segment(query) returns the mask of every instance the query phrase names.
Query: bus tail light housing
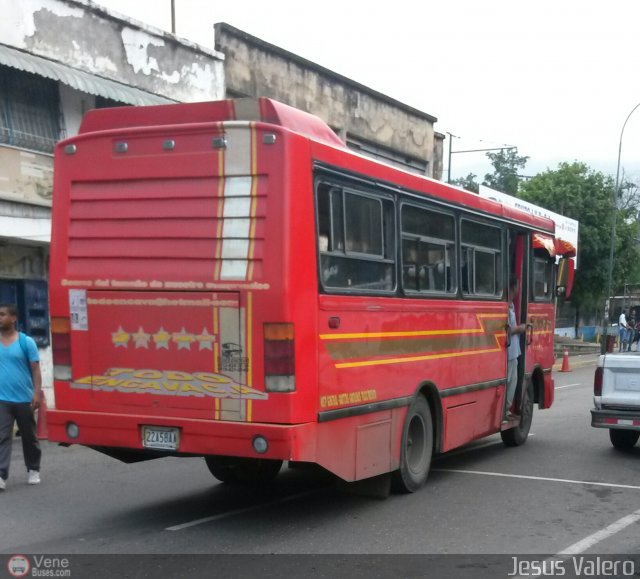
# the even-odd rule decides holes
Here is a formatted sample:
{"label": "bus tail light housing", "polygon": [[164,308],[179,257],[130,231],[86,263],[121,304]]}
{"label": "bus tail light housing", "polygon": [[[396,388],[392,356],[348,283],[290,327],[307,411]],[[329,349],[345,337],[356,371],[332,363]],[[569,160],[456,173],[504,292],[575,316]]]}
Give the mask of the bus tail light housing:
{"label": "bus tail light housing", "polygon": [[70,331],[70,323],[69,318],[57,318],[53,317],[51,321],[53,369],[54,379],[59,380],[67,381],[71,380],[71,354]]}
{"label": "bus tail light housing", "polygon": [[594,378],[594,396],[602,396],[603,376],[603,367],[597,367],[595,371]]}
{"label": "bus tail light housing", "polygon": [[295,363],[294,340],[294,326],[290,323],[264,323],[264,355],[265,389],[269,392],[295,392]]}

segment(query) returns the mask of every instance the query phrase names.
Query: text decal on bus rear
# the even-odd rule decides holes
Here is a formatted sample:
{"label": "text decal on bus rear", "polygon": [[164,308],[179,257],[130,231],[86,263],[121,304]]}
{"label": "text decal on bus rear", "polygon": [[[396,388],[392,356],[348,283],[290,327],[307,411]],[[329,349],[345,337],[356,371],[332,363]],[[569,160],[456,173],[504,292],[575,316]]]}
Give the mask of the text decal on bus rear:
{"label": "text decal on bus rear", "polygon": [[102,375],[87,376],[72,382],[70,387],[78,389],[92,389],[98,391],[114,391],[130,393],[151,393],[159,395],[176,396],[186,396],[224,398],[235,398],[265,400],[269,398],[267,394],[235,382],[228,377],[220,374],[201,372],[190,373],[179,371],[163,371],[151,369],[111,368]]}

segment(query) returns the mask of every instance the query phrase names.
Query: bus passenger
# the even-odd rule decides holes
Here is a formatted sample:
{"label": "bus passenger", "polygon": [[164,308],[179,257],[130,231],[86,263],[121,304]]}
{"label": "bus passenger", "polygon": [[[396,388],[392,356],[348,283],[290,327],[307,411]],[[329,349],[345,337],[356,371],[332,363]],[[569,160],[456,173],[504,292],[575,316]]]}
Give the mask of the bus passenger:
{"label": "bus passenger", "polygon": [[512,417],[512,406],[516,390],[518,378],[518,359],[521,353],[519,335],[525,333],[527,327],[523,324],[517,324],[514,302],[518,294],[518,278],[512,275],[509,280],[508,297],[509,302],[508,317],[508,331],[510,338],[508,350],[506,405],[506,412],[507,418]]}

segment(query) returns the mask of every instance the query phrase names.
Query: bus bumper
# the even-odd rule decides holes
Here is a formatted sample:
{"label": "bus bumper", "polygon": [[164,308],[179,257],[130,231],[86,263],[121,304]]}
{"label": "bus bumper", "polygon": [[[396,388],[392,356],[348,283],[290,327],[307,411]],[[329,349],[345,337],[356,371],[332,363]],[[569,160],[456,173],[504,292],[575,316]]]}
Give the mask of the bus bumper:
{"label": "bus bumper", "polygon": [[[77,444],[91,447],[110,448],[124,448],[142,452],[150,450],[154,453],[158,452],[143,445],[143,427],[178,428],[179,436],[176,450],[163,450],[159,452],[170,455],[221,455],[301,461],[313,461],[315,456],[315,423],[289,425],[176,418],[165,418],[131,414],[118,414],[69,411],[48,409],[47,415],[48,441],[66,444]],[[257,453],[253,446],[253,439],[259,435],[268,442],[267,452]],[[77,426],[77,436],[73,438],[69,436],[69,424]]]}

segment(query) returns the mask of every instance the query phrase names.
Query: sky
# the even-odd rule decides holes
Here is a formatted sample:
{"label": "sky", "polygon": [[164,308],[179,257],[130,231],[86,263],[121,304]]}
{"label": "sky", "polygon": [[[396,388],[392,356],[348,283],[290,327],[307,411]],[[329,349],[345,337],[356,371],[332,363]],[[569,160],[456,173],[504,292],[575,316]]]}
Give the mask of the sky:
{"label": "sky", "polygon": [[[454,179],[472,172],[481,178],[492,169],[485,153],[454,153],[471,149],[512,146],[529,159],[522,173],[529,176],[558,166],[560,162],[579,161],[615,177],[620,139],[626,118],[640,101],[640,2],[636,0],[428,0],[396,0],[390,4],[356,0],[326,0],[316,3],[286,0],[176,0],[176,35],[213,49],[214,45],[213,23],[222,21],[438,118],[435,129],[448,136],[444,144],[444,175],[448,166],[449,132],[457,137],[451,140],[451,172]],[[96,0],[97,4],[163,30],[171,31],[171,0]],[[622,137],[621,174],[640,183],[640,108],[630,116]]]}

